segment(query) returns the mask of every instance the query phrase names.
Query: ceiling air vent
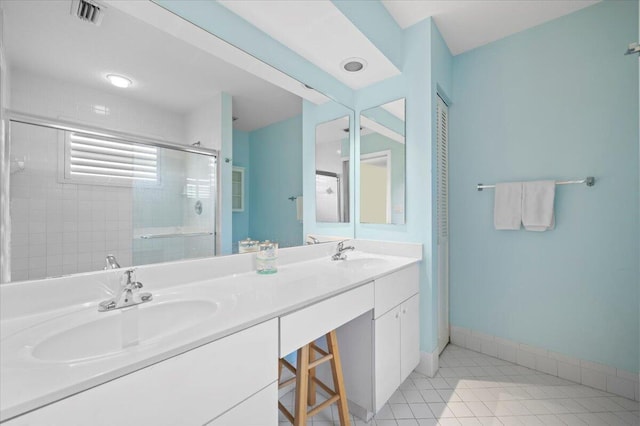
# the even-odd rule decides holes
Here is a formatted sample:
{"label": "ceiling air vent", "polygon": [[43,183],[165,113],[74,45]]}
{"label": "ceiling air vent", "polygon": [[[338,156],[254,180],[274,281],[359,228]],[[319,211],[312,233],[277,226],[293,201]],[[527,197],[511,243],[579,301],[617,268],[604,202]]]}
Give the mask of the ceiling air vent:
{"label": "ceiling air vent", "polygon": [[103,18],[105,7],[96,3],[85,0],[73,0],[71,7],[71,14],[84,21],[91,23],[95,25],[100,25]]}

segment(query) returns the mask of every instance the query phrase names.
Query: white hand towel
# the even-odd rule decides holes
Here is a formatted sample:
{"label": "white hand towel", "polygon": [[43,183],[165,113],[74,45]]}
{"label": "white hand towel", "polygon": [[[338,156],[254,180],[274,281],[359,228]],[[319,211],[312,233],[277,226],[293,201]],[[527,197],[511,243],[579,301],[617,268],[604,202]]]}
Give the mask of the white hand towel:
{"label": "white hand towel", "polygon": [[494,225],[496,230],[519,230],[522,216],[522,182],[512,182],[510,183],[497,183],[495,189],[494,212]]}
{"label": "white hand towel", "polygon": [[298,221],[302,222],[303,220],[303,196],[301,195],[296,198],[296,216]]}
{"label": "white hand towel", "polygon": [[522,222],[526,230],[540,232],[553,229],[554,225],[554,210],[555,186],[555,181],[534,181],[523,183]]}

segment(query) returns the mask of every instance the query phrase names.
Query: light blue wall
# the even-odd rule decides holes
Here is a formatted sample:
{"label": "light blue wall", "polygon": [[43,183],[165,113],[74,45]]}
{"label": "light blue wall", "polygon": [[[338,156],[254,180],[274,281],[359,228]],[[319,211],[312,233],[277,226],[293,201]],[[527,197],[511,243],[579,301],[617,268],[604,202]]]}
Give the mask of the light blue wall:
{"label": "light blue wall", "polygon": [[249,134],[249,162],[251,166],[249,172],[249,235],[254,239],[276,241],[283,247],[301,245],[303,241],[303,226],[296,216],[296,203],[287,198],[302,195],[302,116],[297,116],[254,131]]}
{"label": "light blue wall", "polygon": [[237,242],[250,237],[249,230],[250,194],[249,180],[250,168],[249,133],[233,129],[233,165],[245,168],[244,191],[244,212],[232,212],[232,239],[233,253],[237,252]]}
{"label": "light blue wall", "polygon": [[[622,56],[624,47],[638,36],[638,2],[604,2],[458,56],[454,60],[454,102],[450,110],[451,324],[632,371],[638,371],[639,349],[638,308],[638,189],[638,59]],[[581,178],[590,174],[596,177],[595,188],[575,185],[556,187],[556,229],[547,233],[493,230],[493,191],[476,192],[474,184],[525,180]]]}

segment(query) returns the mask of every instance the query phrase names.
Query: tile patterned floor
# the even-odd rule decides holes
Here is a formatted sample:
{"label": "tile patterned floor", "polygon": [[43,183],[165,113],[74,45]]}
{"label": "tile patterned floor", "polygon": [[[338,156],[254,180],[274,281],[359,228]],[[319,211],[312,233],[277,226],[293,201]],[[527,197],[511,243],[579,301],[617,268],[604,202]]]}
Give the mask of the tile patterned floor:
{"label": "tile patterned floor", "polygon": [[[414,372],[368,424],[352,416],[352,425],[357,426],[367,426],[504,425],[545,425],[636,426],[640,425],[639,403],[598,390],[577,384],[450,344],[440,357],[440,368],[436,377],[430,378]],[[339,425],[337,411],[334,405],[320,413],[308,423],[314,426],[330,426]],[[281,402],[290,408],[293,403],[293,393],[289,393]],[[281,415],[280,426],[291,424]]]}

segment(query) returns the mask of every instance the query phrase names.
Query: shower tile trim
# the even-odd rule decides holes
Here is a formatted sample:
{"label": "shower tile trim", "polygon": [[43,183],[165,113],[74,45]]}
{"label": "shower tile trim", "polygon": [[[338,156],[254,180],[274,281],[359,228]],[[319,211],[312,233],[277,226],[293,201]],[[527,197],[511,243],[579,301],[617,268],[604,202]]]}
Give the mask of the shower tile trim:
{"label": "shower tile trim", "polygon": [[450,330],[450,339],[453,344],[523,366],[551,375],[631,399],[640,401],[640,374],[593,362],[569,356],[559,353],[479,332],[467,328],[451,325]]}

